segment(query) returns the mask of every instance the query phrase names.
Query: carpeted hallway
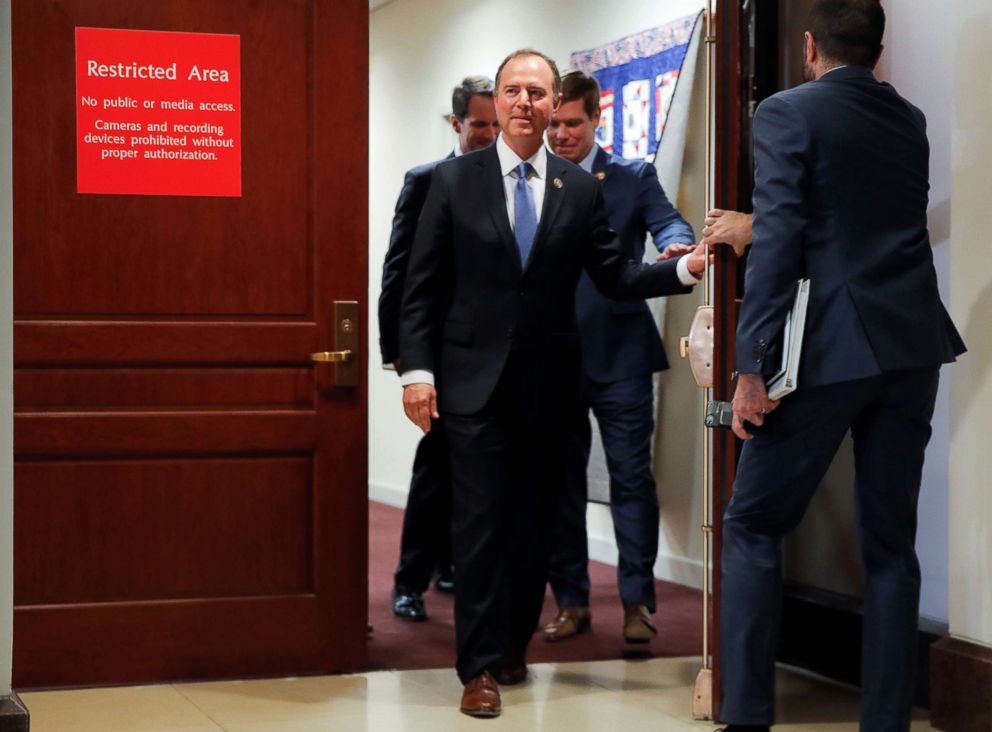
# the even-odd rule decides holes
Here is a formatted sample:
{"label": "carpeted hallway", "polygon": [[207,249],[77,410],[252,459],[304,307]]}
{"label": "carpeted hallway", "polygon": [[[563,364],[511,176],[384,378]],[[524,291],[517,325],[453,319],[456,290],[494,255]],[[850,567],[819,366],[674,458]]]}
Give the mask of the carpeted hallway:
{"label": "carpeted hallway", "polygon": [[[398,557],[403,511],[370,500],[369,620],[374,629],[369,645],[370,670],[394,669],[398,670],[454,667],[453,596],[430,589],[425,596],[429,619],[422,623],[412,623],[396,619],[391,612],[392,575]],[[592,630],[565,642],[547,643],[538,635],[530,644],[528,662],[563,662],[656,657],[699,656],[702,644],[701,593],[693,589],[657,581],[658,611],[654,617],[660,635],[648,646],[631,646],[624,643],[621,635],[622,609],[617,592],[614,567],[594,562],[590,565]],[[557,609],[550,593],[546,597],[542,623],[550,620]]]}

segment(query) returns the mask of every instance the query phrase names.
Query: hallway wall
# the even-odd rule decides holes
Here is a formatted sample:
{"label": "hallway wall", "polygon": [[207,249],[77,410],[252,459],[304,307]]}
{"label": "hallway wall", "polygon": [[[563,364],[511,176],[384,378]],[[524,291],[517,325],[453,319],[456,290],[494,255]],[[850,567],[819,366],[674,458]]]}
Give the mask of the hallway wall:
{"label": "hallway wall", "polygon": [[989,445],[989,416],[992,412],[992,334],[989,324],[992,313],[992,270],[988,244],[989,172],[992,168],[992,77],[988,72],[988,39],[992,31],[992,11],[987,0],[956,0],[947,11],[951,48],[940,82],[948,94],[947,111],[952,117],[951,140],[952,204],[950,208],[950,226],[953,249],[949,274],[952,282],[951,312],[970,350],[952,370],[951,395],[950,506],[950,630],[952,635],[992,647],[992,477],[992,452]]}
{"label": "hallway wall", "polygon": [[10,0],[0,0],[0,698],[11,695],[12,624],[13,608],[13,435],[12,258],[12,154],[11,49]]}

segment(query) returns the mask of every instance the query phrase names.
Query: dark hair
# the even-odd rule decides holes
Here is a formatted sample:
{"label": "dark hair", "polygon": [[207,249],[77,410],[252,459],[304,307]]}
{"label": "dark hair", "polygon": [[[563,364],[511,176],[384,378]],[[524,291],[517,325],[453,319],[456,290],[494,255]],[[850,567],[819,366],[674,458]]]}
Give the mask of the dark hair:
{"label": "dark hair", "polygon": [[473,96],[482,96],[492,99],[494,87],[492,80],[485,76],[475,75],[466,77],[452,91],[452,114],[459,122],[463,122],[468,114],[470,101]]}
{"label": "dark hair", "polygon": [[872,66],[877,59],[880,52],[885,23],[885,15],[879,0],[814,0],[808,15],[809,31],[816,41],[819,51],[827,60],[840,64]]}
{"label": "dark hair", "polygon": [[600,86],[595,78],[578,69],[574,69],[566,72],[562,77],[562,89],[561,94],[562,102],[582,101],[584,110],[588,117],[592,118],[600,108]]}
{"label": "dark hair", "polygon": [[541,58],[547,63],[551,70],[553,75],[552,94],[553,100],[558,100],[561,94],[562,86],[562,80],[557,66],[554,60],[545,54],[536,50],[528,48],[524,48],[513,52],[504,59],[497,70],[496,79],[496,89],[498,94],[500,77],[505,66],[509,61],[522,56],[535,56]]}

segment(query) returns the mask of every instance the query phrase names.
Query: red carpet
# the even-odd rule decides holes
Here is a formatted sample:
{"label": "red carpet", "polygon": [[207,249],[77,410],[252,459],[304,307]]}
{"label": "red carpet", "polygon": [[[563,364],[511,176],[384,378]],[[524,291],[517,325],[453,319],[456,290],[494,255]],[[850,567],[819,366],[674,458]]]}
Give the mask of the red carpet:
{"label": "red carpet", "polygon": [[[403,511],[370,500],[370,537],[369,620],[374,629],[369,645],[369,660],[371,670],[454,667],[453,596],[430,589],[424,596],[429,619],[421,624],[398,620],[391,612],[392,576],[398,556]],[[660,634],[648,646],[631,646],[624,643],[621,634],[623,613],[616,587],[615,568],[592,561],[590,565],[592,630],[564,642],[547,643],[537,634],[529,647],[528,662],[607,660],[611,659],[700,655],[702,642],[701,592],[678,585],[657,581],[658,612],[653,616]],[[546,599],[542,623],[550,620],[557,608],[549,592]]]}

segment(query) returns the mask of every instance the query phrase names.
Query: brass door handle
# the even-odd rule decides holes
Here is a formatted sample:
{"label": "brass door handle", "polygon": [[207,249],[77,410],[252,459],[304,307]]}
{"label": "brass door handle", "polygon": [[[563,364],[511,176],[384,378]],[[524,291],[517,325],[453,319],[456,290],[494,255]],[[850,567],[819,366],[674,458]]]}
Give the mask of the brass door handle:
{"label": "brass door handle", "polygon": [[350,349],[346,349],[341,351],[333,351],[310,353],[310,360],[316,362],[327,362],[340,363],[350,361],[355,353]]}

